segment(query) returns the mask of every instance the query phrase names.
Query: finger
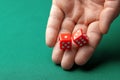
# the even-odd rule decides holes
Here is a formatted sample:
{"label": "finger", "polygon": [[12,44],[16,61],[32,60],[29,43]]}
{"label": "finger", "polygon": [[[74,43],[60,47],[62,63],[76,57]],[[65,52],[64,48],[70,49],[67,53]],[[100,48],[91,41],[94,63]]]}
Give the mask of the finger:
{"label": "finger", "polygon": [[94,48],[90,46],[83,46],[85,47],[81,47],[76,54],[75,59],[75,63],[78,65],[84,65],[92,55],[93,51],[94,53]]}
{"label": "finger", "polygon": [[52,57],[52,61],[57,64],[60,64],[61,62],[64,51],[60,49],[59,42],[57,42],[53,49]]}
{"label": "finger", "polygon": [[72,33],[73,29],[75,25],[74,21],[70,18],[68,18],[66,17],[63,21],[61,28],[60,33]]}
{"label": "finger", "polygon": [[75,57],[75,63],[79,65],[84,65],[89,59],[92,55],[95,49],[99,43],[100,40],[102,36],[98,26],[100,24],[98,22],[94,22],[90,24],[88,28],[87,35],[89,39],[89,44],[85,46],[84,46],[78,50],[78,51]]}
{"label": "finger", "polygon": [[64,53],[61,64],[62,68],[67,70],[71,69],[74,64],[75,55],[77,51],[77,49],[73,47],[72,48],[71,50],[66,50]]}
{"label": "finger", "polygon": [[[59,44],[59,40],[53,50],[52,58],[55,63],[60,64],[63,57],[63,55],[64,51],[60,49]],[[74,23],[72,22],[73,21],[67,18],[65,18],[62,24],[61,30],[60,30],[59,34],[64,33],[70,33],[70,35],[74,27]]]}
{"label": "finger", "polygon": [[56,5],[52,5],[51,11],[50,14],[48,21],[46,32],[46,44],[51,47],[53,47],[55,45],[57,38],[60,28],[62,21],[64,17],[64,15],[60,8],[59,9]]}
{"label": "finger", "polygon": [[[118,15],[120,11],[120,0],[106,0],[105,2],[103,11],[101,13],[100,18],[100,22],[99,26],[100,24],[100,29],[103,34],[107,33],[110,25],[112,22]],[[112,4],[112,5],[111,6],[111,4]]]}
{"label": "finger", "polygon": [[[87,26],[81,24],[77,24],[74,29],[72,33],[73,34],[78,30],[82,29],[82,32],[85,33],[87,32]],[[74,42],[73,40],[73,47],[76,47],[77,49],[77,46]]]}

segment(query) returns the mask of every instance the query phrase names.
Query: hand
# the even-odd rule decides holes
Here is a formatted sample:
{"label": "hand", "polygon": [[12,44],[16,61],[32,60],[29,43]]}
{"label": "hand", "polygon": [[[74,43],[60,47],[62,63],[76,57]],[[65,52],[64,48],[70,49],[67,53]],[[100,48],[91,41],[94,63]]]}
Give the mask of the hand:
{"label": "hand", "polygon": [[[57,64],[61,64],[62,68],[67,69],[71,69],[74,63],[75,63],[78,65],[84,65],[88,60],[91,56],[95,49],[99,43],[101,39],[103,34],[107,33],[111,23],[119,14],[120,10],[120,0],[53,0],[50,14],[46,31],[46,44],[50,47],[54,47],[52,56],[52,60]],[[77,29],[81,29],[80,28],[86,33],[89,39],[89,44],[81,48],[72,47],[72,48],[73,49],[64,51],[59,48],[59,45],[57,39],[59,34],[65,32],[73,34]]]}

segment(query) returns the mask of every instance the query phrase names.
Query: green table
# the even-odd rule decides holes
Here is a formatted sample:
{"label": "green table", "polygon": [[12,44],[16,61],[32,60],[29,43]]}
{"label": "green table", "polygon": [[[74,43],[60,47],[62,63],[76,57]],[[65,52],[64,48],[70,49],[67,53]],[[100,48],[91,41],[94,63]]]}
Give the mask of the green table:
{"label": "green table", "polygon": [[52,49],[48,48],[45,44],[45,31],[48,17],[51,5],[51,0],[0,0],[0,80],[120,80],[120,21],[120,17],[117,18],[111,26],[111,28],[108,34],[104,36],[101,43],[98,47],[90,61],[83,67],[80,67],[76,66],[70,71],[64,71],[61,67],[54,64],[51,59],[51,55]]}

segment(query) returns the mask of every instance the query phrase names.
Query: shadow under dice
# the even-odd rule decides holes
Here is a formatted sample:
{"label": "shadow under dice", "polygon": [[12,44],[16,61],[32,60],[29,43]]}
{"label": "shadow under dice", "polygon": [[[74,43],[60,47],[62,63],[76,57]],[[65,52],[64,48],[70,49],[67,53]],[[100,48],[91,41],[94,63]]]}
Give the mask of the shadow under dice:
{"label": "shadow under dice", "polygon": [[64,33],[59,35],[60,45],[60,49],[64,50],[69,49],[71,49],[72,42],[71,44],[72,40],[71,42],[71,34],[67,33]]}
{"label": "shadow under dice", "polygon": [[72,38],[73,38],[74,43],[79,47],[81,47],[87,44],[88,44],[88,39],[87,35],[83,33],[81,29],[79,30],[78,30],[74,33]]}

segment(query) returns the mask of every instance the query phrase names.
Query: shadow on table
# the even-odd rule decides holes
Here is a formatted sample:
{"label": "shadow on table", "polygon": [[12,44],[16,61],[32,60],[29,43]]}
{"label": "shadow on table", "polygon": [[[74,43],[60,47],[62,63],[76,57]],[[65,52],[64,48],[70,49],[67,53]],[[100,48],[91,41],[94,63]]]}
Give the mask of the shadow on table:
{"label": "shadow on table", "polygon": [[93,54],[96,54],[94,55],[93,56],[89,61],[88,63],[83,66],[79,66],[75,65],[74,66],[72,70],[78,69],[86,71],[90,71],[94,69],[99,68],[99,67],[112,61],[113,62],[119,61],[120,63],[120,49],[119,51],[120,48],[118,47],[116,48],[115,46],[115,48],[108,50],[109,49],[105,50],[97,51]]}

